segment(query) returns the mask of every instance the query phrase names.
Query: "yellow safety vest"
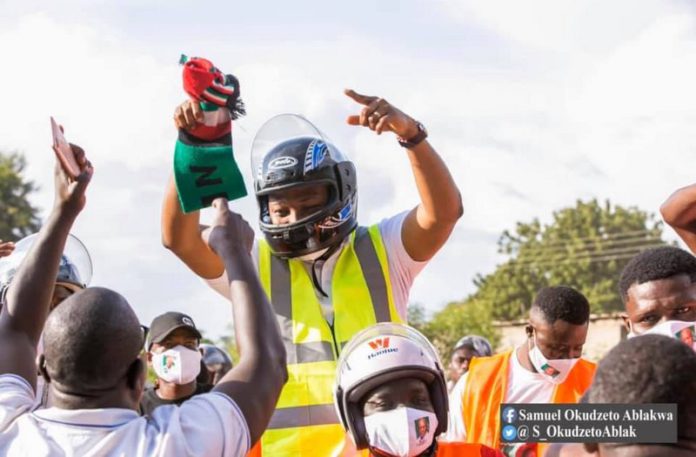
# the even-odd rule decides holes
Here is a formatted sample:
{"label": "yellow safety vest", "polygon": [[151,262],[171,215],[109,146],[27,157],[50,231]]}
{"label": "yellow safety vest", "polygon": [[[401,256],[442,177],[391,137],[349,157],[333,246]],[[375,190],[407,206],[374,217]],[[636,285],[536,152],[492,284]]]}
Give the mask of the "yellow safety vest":
{"label": "yellow safety vest", "polygon": [[347,437],[336,414],[333,401],[333,390],[338,358],[341,349],[357,332],[378,322],[402,322],[394,305],[386,252],[378,226],[359,227],[351,233],[350,240],[339,255],[332,276],[332,301],[334,313],[333,326],[329,325],[322,313],[321,305],[315,294],[312,279],[301,261],[283,259],[273,256],[265,240],[259,244],[259,272],[262,284],[276,312],[286,349],[289,378],[281,393],[277,408],[266,431],[260,441],[260,447],[251,454],[277,457],[288,456],[342,456]]}

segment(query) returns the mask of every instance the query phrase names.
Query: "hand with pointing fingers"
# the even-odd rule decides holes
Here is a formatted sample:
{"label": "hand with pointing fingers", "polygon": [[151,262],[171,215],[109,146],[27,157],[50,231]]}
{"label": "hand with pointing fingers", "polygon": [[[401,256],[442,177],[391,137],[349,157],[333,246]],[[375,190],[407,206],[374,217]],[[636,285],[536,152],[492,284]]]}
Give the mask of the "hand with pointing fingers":
{"label": "hand with pointing fingers", "polygon": [[401,138],[406,139],[414,137],[418,132],[418,122],[385,100],[375,96],[369,96],[360,94],[351,89],[346,89],[343,93],[358,103],[364,106],[359,114],[350,116],[346,119],[349,125],[359,125],[367,127],[379,134],[386,131],[392,131]]}

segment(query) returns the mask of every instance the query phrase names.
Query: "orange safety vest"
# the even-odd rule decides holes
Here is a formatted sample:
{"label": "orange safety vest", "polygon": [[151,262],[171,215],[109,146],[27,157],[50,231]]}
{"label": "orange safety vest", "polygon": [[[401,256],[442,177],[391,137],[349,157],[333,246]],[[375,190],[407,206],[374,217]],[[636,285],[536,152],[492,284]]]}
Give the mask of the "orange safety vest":
{"label": "orange safety vest", "polygon": [[[509,362],[513,350],[497,355],[472,359],[467,376],[466,386],[462,395],[463,419],[466,432],[466,442],[471,443],[481,443],[499,450],[501,446],[500,437],[501,432],[500,415],[500,405],[504,403],[509,376]],[[594,363],[581,358],[575,365],[564,382],[555,386],[551,398],[551,403],[577,403],[579,399],[591,385],[596,367]],[[548,447],[547,443],[538,443],[537,448],[537,455],[542,456]]]}
{"label": "orange safety vest", "polygon": [[500,451],[481,444],[475,443],[451,442],[439,442],[436,454],[436,457],[504,457],[503,453]]}
{"label": "orange safety vest", "polygon": [[[487,446],[475,443],[453,442],[438,442],[437,450],[434,457],[505,457],[501,451],[491,448]],[[373,457],[368,450],[363,450],[360,455],[364,457]]]}

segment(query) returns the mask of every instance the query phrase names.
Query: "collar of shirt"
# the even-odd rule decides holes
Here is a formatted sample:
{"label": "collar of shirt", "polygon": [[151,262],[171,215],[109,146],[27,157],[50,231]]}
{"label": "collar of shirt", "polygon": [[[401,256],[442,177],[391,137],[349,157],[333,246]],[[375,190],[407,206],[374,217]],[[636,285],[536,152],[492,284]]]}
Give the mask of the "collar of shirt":
{"label": "collar of shirt", "polygon": [[111,428],[121,426],[131,421],[140,417],[136,411],[122,408],[84,409],[71,410],[53,407],[34,411],[33,416],[39,420],[79,427]]}

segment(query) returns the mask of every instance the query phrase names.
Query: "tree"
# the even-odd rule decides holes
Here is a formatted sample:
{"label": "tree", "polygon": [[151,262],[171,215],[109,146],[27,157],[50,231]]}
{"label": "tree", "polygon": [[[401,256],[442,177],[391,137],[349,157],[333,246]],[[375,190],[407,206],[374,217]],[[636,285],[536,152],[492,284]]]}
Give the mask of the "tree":
{"label": "tree", "polygon": [[7,241],[15,241],[39,230],[40,226],[40,220],[38,214],[38,209],[31,204],[28,199],[31,193],[37,190],[37,186],[31,181],[26,181],[22,175],[26,166],[26,160],[23,155],[14,152],[9,154],[0,153],[0,240]]}
{"label": "tree", "polygon": [[426,325],[428,336],[439,341],[438,345],[449,350],[459,337],[476,331],[490,339],[494,346],[498,337],[491,320],[515,320],[525,318],[536,292],[543,287],[555,285],[566,285],[576,288],[588,298],[593,314],[622,310],[623,306],[618,291],[618,282],[622,269],[631,257],[645,249],[664,245],[662,238],[662,223],[652,215],[633,207],[614,206],[608,200],[602,204],[595,199],[587,202],[577,201],[575,206],[554,212],[552,222],[546,225],[535,219],[528,223],[517,223],[514,231],[504,231],[498,242],[498,252],[509,258],[488,275],[479,275],[473,280],[478,290],[460,302],[451,303],[438,313]]}
{"label": "tree", "polygon": [[618,281],[623,268],[630,258],[642,250],[663,245],[661,222],[655,220],[654,216],[634,207],[626,208],[614,206],[608,201],[601,205],[596,199],[588,202],[577,201],[575,207],[567,208],[555,212],[551,223],[543,226],[537,218],[530,223],[518,223],[514,233],[504,231],[498,243],[500,253],[509,256],[508,260],[487,276],[479,276],[474,280],[478,290],[474,296],[492,305],[494,319],[506,320],[524,318],[535,294],[542,287],[554,285],[568,285],[581,291],[590,301],[592,313],[618,311],[624,308],[618,293]]}
{"label": "tree", "polygon": [[422,332],[424,328],[427,323],[427,314],[424,306],[420,303],[410,303],[407,310],[408,314],[408,325]]}
{"label": "tree", "polygon": [[423,325],[420,329],[436,347],[445,365],[449,362],[445,359],[450,356],[453,347],[460,338],[466,335],[478,335],[487,338],[494,348],[498,345],[500,337],[493,325],[490,306],[483,301],[472,298],[464,302],[453,302],[446,305],[444,309],[434,315],[432,319]]}

